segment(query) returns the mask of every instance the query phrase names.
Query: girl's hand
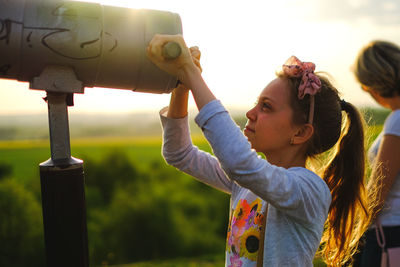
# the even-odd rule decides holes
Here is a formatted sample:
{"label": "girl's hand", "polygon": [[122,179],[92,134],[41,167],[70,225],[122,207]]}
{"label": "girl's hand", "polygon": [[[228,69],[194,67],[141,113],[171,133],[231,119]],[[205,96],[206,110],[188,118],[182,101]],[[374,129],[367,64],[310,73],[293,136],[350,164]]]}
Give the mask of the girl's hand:
{"label": "girl's hand", "polygon": [[[192,59],[194,63],[199,70],[201,72],[202,72],[202,68],[200,64],[200,61],[201,53],[198,47],[196,46],[188,48],[191,54],[192,58]],[[173,91],[173,93],[177,94],[181,94],[185,93],[190,90],[184,85],[181,81]]]}
{"label": "girl's hand", "polygon": [[[187,47],[183,38],[181,35],[164,35],[156,34],[150,42],[147,48],[147,55],[150,60],[161,69],[174,76],[177,76],[180,81],[187,86],[190,87],[188,83],[189,78],[188,77],[193,74],[201,72],[201,67],[199,62],[200,56],[200,52],[197,47],[193,47],[190,49]],[[162,55],[162,49],[164,45],[169,42],[175,42],[180,45],[181,49],[181,53],[179,57],[175,59],[165,59]]]}
{"label": "girl's hand", "polygon": [[192,47],[190,47],[190,50],[189,48],[192,58],[192,59],[197,68],[202,72],[202,68],[200,64],[200,61],[201,53],[198,47],[196,46]]}

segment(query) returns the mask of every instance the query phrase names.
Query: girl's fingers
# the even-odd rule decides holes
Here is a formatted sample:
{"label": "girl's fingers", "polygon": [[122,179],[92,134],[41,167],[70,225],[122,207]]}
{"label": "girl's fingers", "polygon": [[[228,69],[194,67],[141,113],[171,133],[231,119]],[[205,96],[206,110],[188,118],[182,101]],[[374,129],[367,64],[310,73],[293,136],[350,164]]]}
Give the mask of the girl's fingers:
{"label": "girl's fingers", "polygon": [[[194,69],[199,69],[201,72],[201,68],[199,60],[200,56],[200,51],[196,48],[190,49],[187,47],[183,38],[181,35],[161,35],[157,34],[153,36],[146,50],[148,58],[156,65],[161,69],[174,76],[179,76],[179,78],[183,83],[185,79],[184,74],[186,71],[190,71]],[[162,52],[164,45],[170,42],[174,42],[180,45],[181,49],[181,53],[180,56],[172,60],[165,59]]]}
{"label": "girl's fingers", "polygon": [[147,50],[147,56],[153,61],[158,61],[162,60],[161,52],[161,48],[160,50],[159,47],[155,42],[151,42],[148,46],[146,50]]}
{"label": "girl's fingers", "polygon": [[200,59],[201,55],[201,53],[198,47],[196,46],[192,47],[190,47],[190,51],[192,56],[198,59]]}
{"label": "girl's fingers", "polygon": [[196,46],[194,46],[189,48],[192,58],[193,61],[197,68],[198,67],[200,71],[201,72],[202,72],[202,68],[200,62],[201,53],[198,47]]}
{"label": "girl's fingers", "polygon": [[200,64],[200,61],[198,59],[194,58],[193,57],[193,61],[195,65],[199,68],[200,72],[202,72],[202,68]]}

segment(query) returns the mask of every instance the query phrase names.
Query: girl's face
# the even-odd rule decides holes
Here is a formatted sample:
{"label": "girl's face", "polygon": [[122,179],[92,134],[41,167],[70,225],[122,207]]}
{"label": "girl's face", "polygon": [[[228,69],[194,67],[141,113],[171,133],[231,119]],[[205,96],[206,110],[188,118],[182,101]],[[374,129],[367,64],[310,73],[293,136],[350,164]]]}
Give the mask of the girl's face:
{"label": "girl's face", "polygon": [[248,121],[245,128],[244,133],[251,144],[252,148],[259,152],[261,152],[267,156],[273,153],[279,153],[285,151],[285,149],[291,145],[291,140],[295,133],[297,128],[292,121],[293,112],[290,103],[290,89],[286,80],[279,78],[277,78],[267,85],[267,86],[261,93],[255,107],[248,111],[246,114]]}

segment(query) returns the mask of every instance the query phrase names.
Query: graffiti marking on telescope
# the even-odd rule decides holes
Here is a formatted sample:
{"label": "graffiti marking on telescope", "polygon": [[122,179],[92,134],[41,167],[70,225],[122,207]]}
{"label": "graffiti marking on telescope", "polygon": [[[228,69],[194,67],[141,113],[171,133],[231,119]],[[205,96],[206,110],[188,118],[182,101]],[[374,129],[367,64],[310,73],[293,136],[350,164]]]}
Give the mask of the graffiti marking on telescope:
{"label": "graffiti marking on telescope", "polygon": [[83,42],[80,44],[80,48],[84,48],[84,46],[89,45],[96,42],[100,40],[100,38],[97,38],[97,39],[90,41]]}
{"label": "graffiti marking on telescope", "polygon": [[[109,52],[111,52],[118,46],[118,42],[117,39],[114,38],[114,43],[113,47],[110,48],[112,49],[109,49]],[[112,39],[113,37],[111,36],[113,35],[107,32],[105,32],[105,35],[110,36]]]}
{"label": "graffiti marking on telescope", "polygon": [[100,57],[101,53],[101,29],[99,25],[97,35],[90,26],[97,25],[100,18],[97,12],[92,9],[75,2],[66,2],[57,6],[51,11],[51,15],[58,18],[57,21],[59,25],[67,26],[62,29],[51,32],[42,37],[41,43],[49,49],[60,56],[77,60],[85,60]]}
{"label": "graffiti marking on telescope", "polygon": [[[45,35],[42,39],[42,44],[49,49],[55,53],[61,56],[72,59],[81,60],[91,59],[96,58],[100,56],[100,46],[99,42],[100,38],[96,38],[96,39],[78,43],[74,42],[75,35],[71,31],[67,29],[57,30]],[[85,46],[89,46],[89,48],[85,49]]]}
{"label": "graffiti marking on telescope", "polygon": [[[8,19],[0,20],[0,41],[4,41],[9,46],[10,38],[13,29],[12,24],[22,25],[23,31],[30,30],[26,38],[27,45],[31,48],[36,44],[42,44],[42,45],[56,54],[63,57],[76,60],[84,60],[97,58],[101,56],[102,43],[107,44],[110,48],[103,47],[105,51],[112,52],[118,45],[118,41],[112,34],[107,32],[103,34],[101,30],[95,37],[89,30],[84,22],[80,22],[78,19],[74,20],[74,25],[74,31],[68,28],[46,27],[40,27],[26,26],[23,22],[15,21]],[[74,16],[69,12],[52,12],[56,16],[67,16],[70,18]],[[89,39],[83,41],[77,40],[81,36],[85,37],[87,36],[81,32],[91,34]],[[86,16],[86,19],[89,19],[93,20],[94,18],[90,16]],[[106,42],[102,39],[110,39]],[[76,32],[76,28],[81,29]]]}
{"label": "graffiti marking on telescope", "polygon": [[[60,56],[72,59],[79,60],[93,59],[100,57],[102,48],[106,51],[107,47],[104,46],[108,44],[113,44],[111,48],[107,51],[111,52],[117,47],[118,41],[109,33],[103,33],[99,22],[101,19],[95,9],[89,8],[85,5],[82,6],[76,2],[66,2],[56,7],[51,13],[54,16],[61,18],[65,18],[65,25],[68,25],[69,27],[51,32],[42,38],[42,44],[49,49]],[[98,32],[94,31],[92,25],[98,25]]]}
{"label": "graffiti marking on telescope", "polygon": [[8,20],[10,19],[2,20],[0,19],[1,24],[0,35],[0,41],[3,40],[5,40],[6,44],[9,44],[9,40],[11,31],[11,24],[15,21]]}
{"label": "graffiti marking on telescope", "polygon": [[28,34],[26,41],[29,43],[28,46],[32,48],[33,47],[31,43],[30,43],[31,39],[32,31]]}
{"label": "graffiti marking on telescope", "polygon": [[[31,30],[26,38],[26,42],[30,44],[27,45],[32,48],[32,41],[36,36],[45,34],[41,39],[41,43],[50,50],[59,55],[67,58],[80,60],[89,59],[95,58],[100,56],[100,44],[98,44],[98,48],[95,48],[96,51],[83,51],[83,53],[77,52],[75,48],[74,51],[63,51],[63,48],[68,47],[74,47],[73,41],[75,36],[70,30],[65,28],[29,27],[25,26],[22,22],[14,21],[8,19],[2,20],[0,18],[0,41],[4,41],[8,45],[10,41],[10,36],[12,32],[12,24],[17,24],[22,25],[24,30]],[[100,41],[101,36],[96,39],[82,42],[77,46],[81,49],[83,49],[88,45],[94,44]],[[59,35],[66,32],[66,35]]]}

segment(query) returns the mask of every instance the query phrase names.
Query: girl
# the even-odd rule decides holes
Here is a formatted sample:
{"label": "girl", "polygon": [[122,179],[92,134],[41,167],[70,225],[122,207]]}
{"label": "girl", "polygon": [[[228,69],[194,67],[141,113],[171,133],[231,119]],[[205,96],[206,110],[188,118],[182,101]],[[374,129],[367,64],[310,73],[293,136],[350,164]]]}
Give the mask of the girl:
{"label": "girl", "polygon": [[[227,237],[226,266],[311,266],[323,233],[323,249],[328,264],[338,266],[347,261],[356,248],[361,231],[368,223],[368,213],[364,196],[364,163],[363,130],[361,118],[353,105],[340,100],[337,91],[325,77],[314,73],[314,64],[300,62],[295,56],[286,62],[278,76],[261,92],[256,106],[246,113],[248,121],[243,134],[240,129],[232,120],[226,110],[214,96],[203,80],[199,66],[199,51],[195,48],[188,50],[182,36],[155,35],[147,49],[148,57],[160,68],[178,77],[182,84],[173,91],[169,109],[161,110],[161,118],[164,132],[163,155],[168,163],[206,183],[231,195],[231,211]],[[190,88],[199,111],[195,120],[212,147],[215,157],[199,150],[192,145],[187,122],[187,104],[188,92],[186,88]],[[322,172],[322,179],[314,172],[306,168],[307,160],[333,147],[338,143],[337,150],[331,162]],[[182,54],[176,60],[167,60],[162,57],[162,46],[171,41],[177,42],[182,48]],[[342,111],[346,112],[347,130],[342,133]],[[257,152],[264,153],[266,160],[258,156]]]}
{"label": "girl", "polygon": [[[383,130],[372,145],[369,151],[369,158],[372,165],[372,171],[371,180],[375,185],[379,179],[381,187],[378,192],[379,200],[379,205],[374,209],[374,214],[381,210],[376,217],[380,222],[383,228],[386,244],[386,248],[400,247],[400,137],[400,47],[392,43],[381,41],[373,41],[361,50],[356,60],[354,72],[357,79],[360,83],[363,90],[367,92],[383,107],[390,109],[391,113],[387,118],[383,126]],[[381,261],[381,249],[378,245],[375,230],[376,225],[375,222],[365,234],[366,242],[359,259],[360,266],[379,266]]]}

